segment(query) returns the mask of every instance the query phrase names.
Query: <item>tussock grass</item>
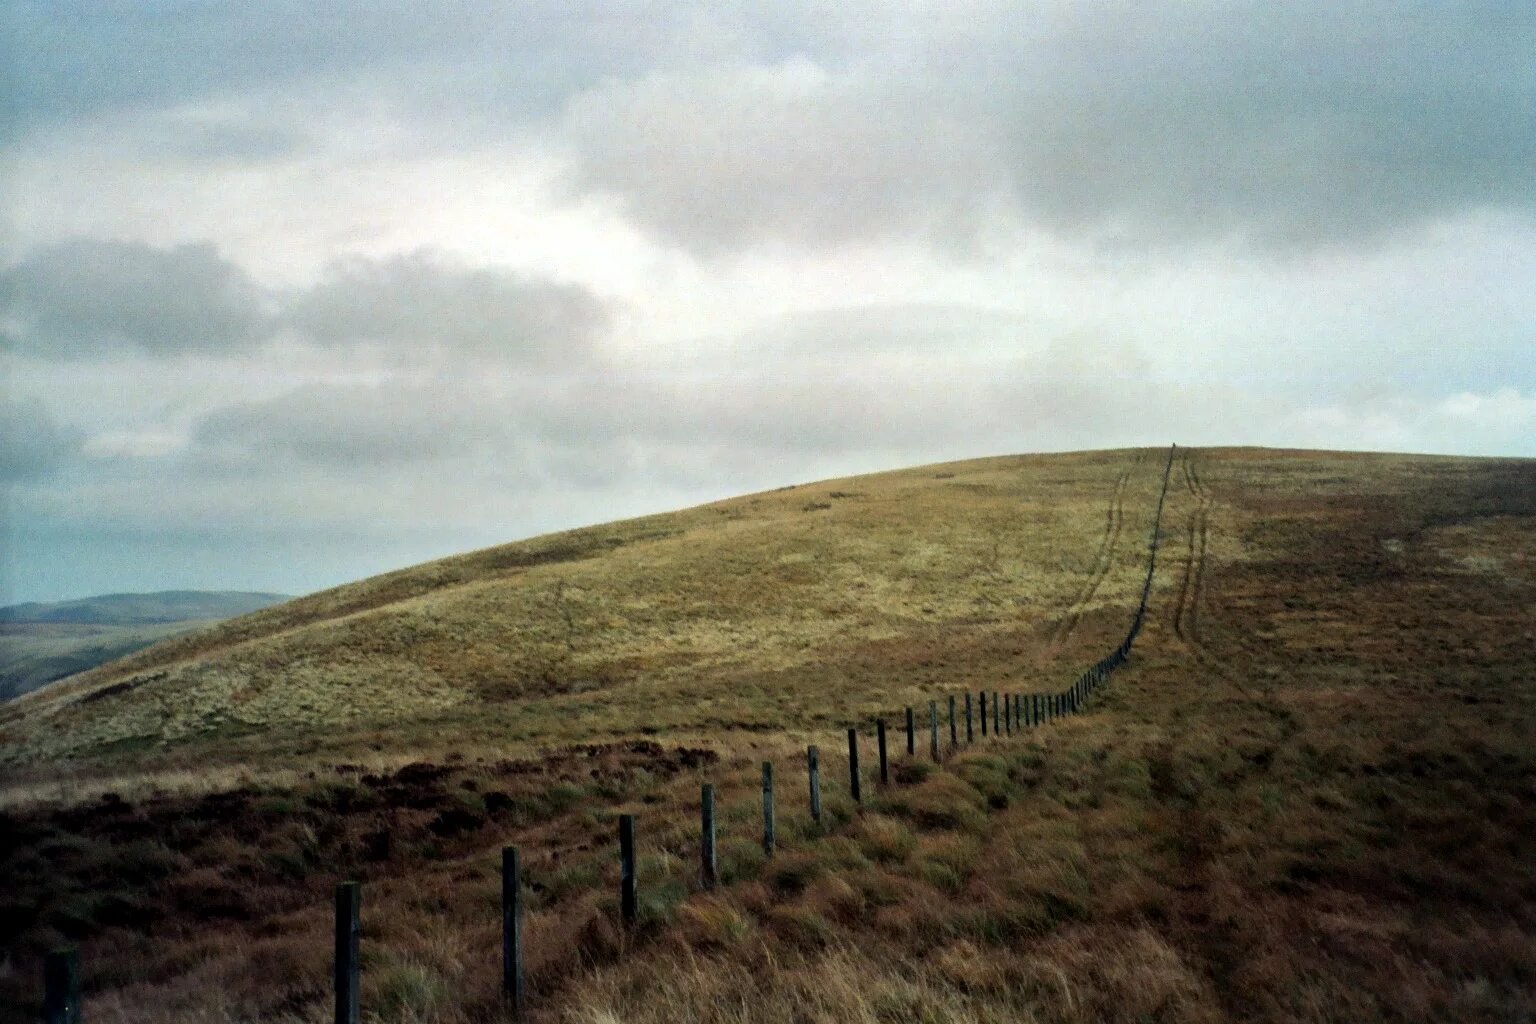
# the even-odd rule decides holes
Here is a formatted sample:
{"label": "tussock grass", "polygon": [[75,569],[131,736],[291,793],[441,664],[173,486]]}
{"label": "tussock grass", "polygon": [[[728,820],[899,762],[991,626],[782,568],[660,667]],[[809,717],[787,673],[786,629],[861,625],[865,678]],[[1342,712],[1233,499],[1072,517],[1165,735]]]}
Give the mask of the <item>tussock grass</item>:
{"label": "tussock grass", "polygon": [[[19,933],[0,1006],[26,1008],[35,998],[35,951],[66,937],[84,944],[91,1020],[293,1021],[325,1018],[330,884],[347,873],[364,877],[365,1003],[377,1020],[464,1023],[505,1019],[497,995],[496,849],[520,844],[530,893],[525,938],[535,1021],[740,1022],[1518,1021],[1536,1017],[1536,783],[1532,541],[1536,536],[1536,470],[1527,462],[1233,450],[1197,453],[1170,493],[1149,620],[1132,659],[1083,716],[951,754],[939,770],[897,756],[892,786],[874,783],[869,723],[946,693],[1059,685],[1119,636],[1135,594],[1155,459],[1127,477],[1122,545],[1099,563],[1108,496],[1133,453],[994,460],[797,489],[465,556],[233,624],[218,645],[171,648],[18,709],[0,728],[93,721],[121,698],[131,710],[157,692],[301,651],[309,666],[410,663],[409,678],[454,681],[456,704],[415,703],[407,718],[325,718],[318,732],[287,721],[74,755],[43,730],[28,755],[76,773],[60,790],[15,767],[3,823],[21,837],[0,922],[37,914]],[[616,927],[615,816],[639,814],[646,921],[630,933]],[[722,886],[705,892],[697,875],[698,785],[708,779],[718,790]],[[776,764],[779,851],[770,862],[760,851],[759,769],[766,758]],[[865,728],[864,805],[850,800],[841,729]],[[809,822],[802,756],[811,741],[822,750],[825,821]],[[619,734],[664,742],[593,759],[564,745]],[[547,668],[497,676],[499,691],[452,680],[466,664]],[[162,671],[123,694],[76,707],[68,695]],[[532,748],[544,774],[496,767],[511,752]],[[208,808],[249,789],[239,817],[212,819]],[[1007,509],[1014,535],[993,549],[993,517]],[[227,894],[255,886],[228,916],[207,916]],[[432,824],[451,809],[472,819],[441,836]],[[214,752],[216,765],[199,781],[184,760]],[[127,807],[106,812],[105,786],[119,787]],[[369,774],[431,781],[367,783]]]}

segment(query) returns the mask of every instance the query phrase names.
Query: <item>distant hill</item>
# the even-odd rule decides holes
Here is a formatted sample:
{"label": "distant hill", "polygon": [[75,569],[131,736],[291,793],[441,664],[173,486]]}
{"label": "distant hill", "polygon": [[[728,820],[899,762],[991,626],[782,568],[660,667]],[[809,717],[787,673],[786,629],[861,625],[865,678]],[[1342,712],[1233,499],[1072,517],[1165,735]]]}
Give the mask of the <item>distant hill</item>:
{"label": "distant hill", "polygon": [[0,623],[62,623],[127,626],[218,620],[252,612],[289,599],[288,595],[257,592],[171,590],[151,593],[123,593],[102,595],[54,603],[25,603],[0,608]]}
{"label": "distant hill", "polygon": [[286,595],[248,592],[168,591],[154,593],[102,595],[55,603],[26,603],[0,608],[0,700],[7,700],[54,681],[92,668],[171,637],[183,635],[213,623],[261,609],[289,599]]}

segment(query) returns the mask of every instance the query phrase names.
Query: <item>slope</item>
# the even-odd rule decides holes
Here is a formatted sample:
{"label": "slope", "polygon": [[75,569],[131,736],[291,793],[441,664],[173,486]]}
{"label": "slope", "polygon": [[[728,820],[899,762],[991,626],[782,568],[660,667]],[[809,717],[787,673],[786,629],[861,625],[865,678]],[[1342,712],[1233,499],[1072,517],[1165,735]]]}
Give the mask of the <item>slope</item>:
{"label": "slope", "polygon": [[[58,789],[15,767],[2,814],[5,945],[18,969],[0,977],[0,1018],[36,1005],[36,953],[63,940],[82,945],[90,1020],[291,1021],[325,1019],[333,884],[346,877],[364,881],[364,1008],[377,1021],[506,1021],[498,991],[497,851],[508,842],[524,850],[530,1020],[576,1022],[1145,1022],[1519,1021],[1536,1016],[1536,687],[1536,462],[1218,448],[1177,453],[1147,621],[1130,660],[1084,714],[1028,733],[948,749],[940,767],[896,749],[891,783],[879,786],[867,761],[863,804],[853,802],[838,751],[845,726],[897,725],[899,708],[970,691],[1054,689],[1122,633],[1138,588],[1162,458],[1127,452],[992,460],[828,483],[466,556],[227,625],[221,639],[172,644],[68,687],[66,701],[25,700],[14,729],[62,717],[89,727],[95,708],[226,670],[251,647],[348,665],[329,633],[413,665],[419,649],[394,637],[448,621],[461,632],[518,594],[562,594],[561,603],[517,605],[538,628],[557,630],[548,692],[481,690],[448,659],[440,671],[468,696],[403,717],[333,717],[309,732],[280,719],[95,753],[36,743],[46,771],[75,773]],[[639,818],[641,924],[616,928],[615,816]],[[722,886],[699,883],[699,784],[718,791]],[[779,846],[770,860],[760,848],[760,765],[779,768]],[[807,742],[824,751],[824,822],[809,820],[803,773]],[[645,598],[660,606],[633,635],[596,614]],[[488,571],[484,566],[586,544],[585,556]],[[626,656],[642,660],[633,673],[589,674]],[[992,515],[1011,524],[993,543]]]}

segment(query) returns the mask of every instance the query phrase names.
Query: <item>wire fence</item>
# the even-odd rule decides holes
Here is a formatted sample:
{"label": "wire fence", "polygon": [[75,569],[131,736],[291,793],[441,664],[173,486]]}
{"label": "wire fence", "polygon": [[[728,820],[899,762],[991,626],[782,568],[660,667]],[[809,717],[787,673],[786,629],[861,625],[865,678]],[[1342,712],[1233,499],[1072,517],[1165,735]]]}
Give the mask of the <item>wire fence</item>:
{"label": "wire fence", "polygon": [[[1026,735],[1063,717],[1081,713],[1115,670],[1124,665],[1143,626],[1155,576],[1162,517],[1176,446],[1171,446],[1166,463],[1149,542],[1146,576],[1130,626],[1121,643],[1059,691],[1040,693],[1005,693],[998,690],[943,694],[927,702],[926,710],[910,705],[894,716],[882,714],[875,718],[876,770],[881,786],[893,784],[887,717],[897,718],[908,759],[915,759],[921,746],[932,763],[942,766],[948,756],[982,739]],[[338,883],[334,897],[333,1018],[336,1024],[359,1024],[360,1010],[362,886],[357,880]],[[507,845],[501,853],[501,987],[512,1018],[522,1018],[528,999],[524,962],[523,921],[525,898],[520,848]],[[44,1024],[78,1024],[82,1020],[79,951],[65,948],[44,957]],[[633,814],[618,817],[619,888],[618,915],[624,928],[633,928],[639,919],[640,893],[638,821]],[[703,889],[720,885],[715,785],[705,782],[700,791],[699,880]],[[762,762],[762,851],[771,860],[777,849],[777,806],[774,762]],[[823,818],[822,757],[818,745],[809,745],[804,756],[810,818],[819,825]],[[859,727],[847,728],[847,791],[857,807],[863,804]]]}

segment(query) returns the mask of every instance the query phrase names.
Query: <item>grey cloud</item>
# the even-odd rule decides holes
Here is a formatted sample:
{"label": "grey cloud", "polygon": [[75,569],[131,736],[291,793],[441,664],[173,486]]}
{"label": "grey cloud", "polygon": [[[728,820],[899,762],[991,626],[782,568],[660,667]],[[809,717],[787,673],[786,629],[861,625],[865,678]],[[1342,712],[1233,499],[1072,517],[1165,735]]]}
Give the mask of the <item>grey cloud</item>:
{"label": "grey cloud", "polygon": [[349,467],[367,469],[481,454],[487,443],[505,440],[508,427],[472,386],[447,389],[416,384],[386,385],[309,385],[274,399],[231,405],[201,418],[192,437],[195,454],[206,464],[240,467],[307,463],[342,469]]}
{"label": "grey cloud", "polygon": [[79,453],[83,438],[81,431],[58,423],[37,400],[25,398],[0,398],[0,481],[15,482],[44,477]]}
{"label": "grey cloud", "polygon": [[76,238],[28,252],[17,264],[0,270],[0,345],[43,359],[75,359],[126,349],[158,355],[231,352],[262,345],[284,330],[321,347],[370,342],[408,353],[432,347],[513,357],[532,362],[580,359],[611,322],[612,309],[586,289],[501,269],[469,266],[426,252],[379,259],[353,258],[337,262],[311,287],[280,291],[263,288],[208,242],[161,248],[135,242]]}
{"label": "grey cloud", "polygon": [[[835,369],[817,361],[759,362],[734,368],[665,373],[621,370],[611,364],[565,367],[534,375],[395,380],[372,386],[311,385],[275,399],[231,406],[204,417],[193,433],[194,457],[211,472],[223,467],[242,473],[282,466],[324,466],[346,475],[485,461],[535,477],[585,485],[657,471],[682,484],[720,476],[722,466],[834,457],[857,451],[940,452],[1000,441],[1049,424],[1055,430],[1077,429],[1099,421],[1110,395],[1142,394],[1150,386],[1146,362],[1133,350],[1095,338],[1027,339],[986,356],[982,375],[971,365],[955,366],[948,353],[949,325],[966,315],[961,307],[938,307],[933,318],[942,327],[922,344],[912,339],[890,352],[871,351],[857,369]],[[787,325],[799,345],[820,328],[828,346],[837,343],[849,319],[871,325],[922,317],[923,310],[899,305]],[[976,318],[991,322],[997,314],[980,309]]]}
{"label": "grey cloud", "polygon": [[549,359],[570,357],[582,353],[609,324],[612,311],[589,291],[581,286],[559,284],[499,269],[468,267],[425,252],[381,260],[351,259],[333,265],[320,283],[291,297],[281,319],[301,335],[321,343],[376,342],[395,345],[422,345],[434,342],[487,353]]}
{"label": "grey cloud", "polygon": [[[611,194],[653,234],[702,254],[781,244],[810,247],[902,239],[980,254],[1035,227],[1094,242],[1183,245],[1238,239],[1271,251],[1368,240],[1489,207],[1530,215],[1536,203],[1536,67],[1536,7],[1499,0],[1407,5],[1379,0],[1286,4],[982,3],[956,8],[883,3],[730,5],[494,2],[207,5],[167,12],[104,10],[97,4],[23,1],[6,6],[14,67],[7,121],[28,130],[124,110],[192,119],[177,150],[188,160],[255,160],[305,147],[306,112],[358,109],[394,120],[385,146],[403,155],[512,145],[564,149],[574,195]],[[228,102],[260,116],[197,121]]]}
{"label": "grey cloud", "polygon": [[30,251],[19,263],[0,271],[0,314],[16,349],[44,358],[73,358],[126,347],[162,354],[243,347],[257,341],[271,329],[266,295],[242,268],[221,256],[210,242],[159,248],[137,242],[75,238]]}
{"label": "grey cloud", "polygon": [[1366,239],[1483,208],[1536,210],[1536,63],[1536,7],[1491,3],[1405,7],[1389,3],[1283,5],[1148,5],[1120,2],[1055,10],[999,5],[955,19],[919,20],[905,41],[894,37],[860,61],[825,67],[799,59],[771,66],[745,61],[608,83],[572,101],[564,122],[578,188],[610,192],[642,223],[675,242],[706,253],[777,242],[817,246],[898,235],[976,249],[994,234],[1036,224],[1094,240],[1173,243],[1238,239],[1270,249]]}

